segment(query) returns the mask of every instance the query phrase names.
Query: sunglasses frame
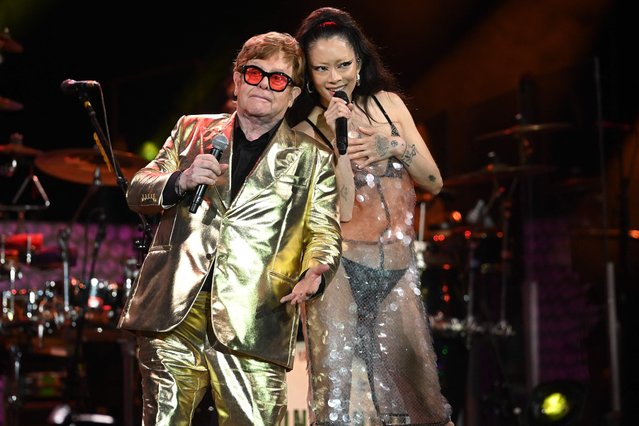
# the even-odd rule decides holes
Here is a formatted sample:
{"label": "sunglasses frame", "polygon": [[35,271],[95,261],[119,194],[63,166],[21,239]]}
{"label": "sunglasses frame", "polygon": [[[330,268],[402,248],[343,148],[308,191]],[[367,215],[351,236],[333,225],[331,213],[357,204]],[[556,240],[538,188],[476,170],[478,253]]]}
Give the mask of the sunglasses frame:
{"label": "sunglasses frame", "polygon": [[[286,90],[291,84],[294,86],[294,80],[290,76],[283,72],[277,71],[272,72],[268,72],[255,65],[244,65],[241,69],[241,74],[242,72],[244,82],[252,86],[258,86],[265,77],[267,77],[268,84],[269,90],[276,92],[282,92]],[[286,85],[280,90],[274,89],[271,84],[271,76],[275,75],[284,76],[287,80]],[[257,70],[261,73],[261,78],[257,83],[253,84],[248,81],[246,76],[246,72],[248,68],[253,68]]]}

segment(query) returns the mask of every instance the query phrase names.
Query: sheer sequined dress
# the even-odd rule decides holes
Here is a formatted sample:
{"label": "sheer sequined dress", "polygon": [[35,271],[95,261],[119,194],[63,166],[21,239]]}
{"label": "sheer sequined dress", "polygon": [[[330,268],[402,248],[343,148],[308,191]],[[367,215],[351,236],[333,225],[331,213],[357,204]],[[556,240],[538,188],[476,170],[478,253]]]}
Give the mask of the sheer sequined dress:
{"label": "sheer sequined dress", "polygon": [[[356,191],[353,220],[342,224],[343,254],[340,269],[323,297],[307,305],[307,350],[310,386],[311,421],[316,425],[366,425],[447,424],[451,408],[440,392],[435,354],[420,289],[420,282],[413,245],[415,234],[413,223],[416,199],[412,179],[401,162],[393,158],[359,170],[353,163]],[[315,111],[310,117],[317,117],[315,131],[322,134],[322,112]],[[397,128],[389,121],[383,124],[386,133],[398,136]]]}

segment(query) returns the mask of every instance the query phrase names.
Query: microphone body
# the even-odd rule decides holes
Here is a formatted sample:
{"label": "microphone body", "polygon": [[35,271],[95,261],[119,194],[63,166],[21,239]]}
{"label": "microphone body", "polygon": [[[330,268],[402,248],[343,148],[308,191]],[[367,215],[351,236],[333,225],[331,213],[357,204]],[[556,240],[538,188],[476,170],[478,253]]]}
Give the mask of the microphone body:
{"label": "microphone body", "polygon": [[84,90],[93,88],[100,87],[100,84],[96,81],[92,80],[80,81],[76,81],[71,79],[67,79],[62,82],[60,87],[63,93],[68,94],[75,94],[80,90]]}
{"label": "microphone body", "polygon": [[[336,143],[338,151],[340,155],[346,154],[348,146],[348,140],[347,119],[344,117],[340,117],[336,119],[335,123]],[[349,103],[349,99],[345,92],[340,90],[340,91],[335,92],[334,96],[344,100],[345,102]]]}
{"label": "microphone body", "polygon": [[[223,152],[228,146],[228,141],[225,135],[221,134],[217,134],[213,139],[212,144],[211,154],[215,156],[218,161],[220,160]],[[199,184],[196,189],[194,196],[189,209],[189,213],[196,213],[203,200],[204,195],[207,189],[207,185],[203,184]]]}

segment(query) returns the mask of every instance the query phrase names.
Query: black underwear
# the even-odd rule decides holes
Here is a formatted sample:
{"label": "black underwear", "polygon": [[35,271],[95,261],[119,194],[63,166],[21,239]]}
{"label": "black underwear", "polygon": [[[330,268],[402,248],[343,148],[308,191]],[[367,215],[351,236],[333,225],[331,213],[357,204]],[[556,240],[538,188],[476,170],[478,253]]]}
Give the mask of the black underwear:
{"label": "black underwear", "polygon": [[342,256],[341,262],[349,279],[352,293],[354,300],[358,307],[358,316],[363,320],[372,320],[375,316],[380,304],[387,296],[405,274],[406,269],[392,270],[387,270],[376,268],[371,268],[352,261]]}

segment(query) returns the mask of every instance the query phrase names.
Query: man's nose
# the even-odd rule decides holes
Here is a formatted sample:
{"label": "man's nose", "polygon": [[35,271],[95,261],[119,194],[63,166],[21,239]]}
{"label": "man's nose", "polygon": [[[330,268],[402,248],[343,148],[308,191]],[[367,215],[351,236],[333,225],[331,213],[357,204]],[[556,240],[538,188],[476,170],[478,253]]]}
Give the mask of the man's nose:
{"label": "man's nose", "polygon": [[[266,90],[270,89],[269,83],[269,79],[267,75],[264,75],[259,84],[260,87]],[[266,79],[266,83],[265,81]]]}

